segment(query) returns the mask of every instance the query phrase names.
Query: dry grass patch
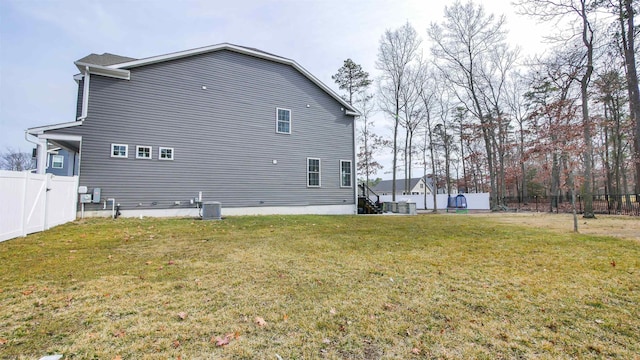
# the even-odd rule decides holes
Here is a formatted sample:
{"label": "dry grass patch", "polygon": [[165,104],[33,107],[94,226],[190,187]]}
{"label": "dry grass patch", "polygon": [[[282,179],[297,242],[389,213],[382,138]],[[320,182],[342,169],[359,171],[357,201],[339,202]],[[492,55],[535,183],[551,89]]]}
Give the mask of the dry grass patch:
{"label": "dry grass patch", "polygon": [[[595,219],[586,219],[578,215],[578,224],[579,232],[585,234],[607,236],[629,239],[640,240],[640,218],[627,216],[615,215],[600,215],[599,213]],[[488,217],[495,221],[508,224],[522,225],[524,226],[549,229],[565,233],[573,232],[573,216],[569,214],[537,213],[531,212],[523,212],[521,213],[487,213],[475,214],[472,216],[484,217]]]}
{"label": "dry grass patch", "polygon": [[634,358],[640,351],[640,247],[637,242],[582,235],[565,234],[496,223],[490,218],[439,215],[407,217],[303,216],[234,217],[214,223],[184,219],[93,219],[60,226],[50,231],[0,244],[0,309],[0,358],[34,358],[57,352],[69,359],[139,359],[192,358],[275,359],[327,358],[332,359],[425,358]]}

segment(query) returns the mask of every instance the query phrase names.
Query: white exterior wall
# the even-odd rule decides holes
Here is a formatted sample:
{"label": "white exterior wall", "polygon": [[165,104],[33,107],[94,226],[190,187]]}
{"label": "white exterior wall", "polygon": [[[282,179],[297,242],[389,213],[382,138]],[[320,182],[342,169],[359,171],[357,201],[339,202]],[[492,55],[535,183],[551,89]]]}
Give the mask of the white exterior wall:
{"label": "white exterior wall", "polygon": [[78,181],[78,177],[59,177],[49,174],[35,174],[28,172],[0,171],[0,241],[2,241],[40,231],[46,230],[54,226],[75,220]]}
{"label": "white exterior wall", "polygon": [[[467,209],[474,210],[490,210],[489,193],[464,193],[467,203]],[[425,209],[425,195],[396,195],[396,201],[399,202],[403,201],[416,203],[416,208],[421,210],[434,208],[433,203],[433,194],[427,194],[426,198],[427,202],[427,206]],[[448,194],[437,194],[437,204],[439,210],[447,210]],[[392,201],[392,195],[380,195],[380,202],[388,202]],[[450,196],[457,196],[457,194],[453,194]]]}

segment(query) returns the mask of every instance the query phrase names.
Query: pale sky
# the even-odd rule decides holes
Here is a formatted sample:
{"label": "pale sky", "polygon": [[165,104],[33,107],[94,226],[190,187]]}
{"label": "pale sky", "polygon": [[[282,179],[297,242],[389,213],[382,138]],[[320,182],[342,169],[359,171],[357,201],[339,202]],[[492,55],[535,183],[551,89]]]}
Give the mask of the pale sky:
{"label": "pale sky", "polygon": [[[423,39],[425,53],[428,49],[426,29],[431,22],[442,22],[444,5],[452,2],[443,0],[388,1],[380,0],[330,0],[322,1],[300,0],[184,0],[107,0],[103,1],[81,0],[0,0],[0,151],[9,147],[30,152],[32,145],[24,140],[24,129],[74,120],[77,85],[72,78],[77,72],[73,62],[91,53],[110,53],[137,58],[142,58],[226,42],[259,49],[295,60],[327,85],[337,90],[331,78],[346,58],[351,58],[376,78],[375,62],[380,37],[386,29],[395,29],[409,21]],[[521,46],[526,55],[541,51],[541,31],[533,20],[515,14],[509,0],[475,0],[485,6],[486,13],[505,14],[512,44]]]}

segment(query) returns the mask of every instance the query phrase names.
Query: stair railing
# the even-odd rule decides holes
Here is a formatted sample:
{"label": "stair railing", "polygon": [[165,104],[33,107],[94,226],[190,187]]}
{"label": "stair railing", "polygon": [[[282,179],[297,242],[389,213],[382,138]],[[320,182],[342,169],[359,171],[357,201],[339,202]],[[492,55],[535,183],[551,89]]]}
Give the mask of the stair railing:
{"label": "stair railing", "polygon": [[380,202],[380,196],[372,190],[369,186],[364,183],[360,183],[359,186],[360,193],[359,195],[368,199],[377,206],[380,207],[381,203]]}

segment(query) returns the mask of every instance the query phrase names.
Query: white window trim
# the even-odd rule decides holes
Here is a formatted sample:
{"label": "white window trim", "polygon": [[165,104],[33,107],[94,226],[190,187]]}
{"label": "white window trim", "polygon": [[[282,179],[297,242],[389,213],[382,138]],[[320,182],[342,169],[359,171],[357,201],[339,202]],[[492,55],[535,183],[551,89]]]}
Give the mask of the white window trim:
{"label": "white window trim", "polygon": [[[339,163],[339,174],[340,180],[339,178],[340,187],[343,188],[352,188],[353,186],[353,162],[350,160],[340,160]],[[342,164],[346,162],[350,163],[349,164],[350,172],[350,185],[344,185],[342,181],[343,180],[342,175]]]}
{"label": "white window trim", "polygon": [[[275,129],[276,133],[281,134],[285,134],[290,135],[292,132],[292,111],[289,109],[276,107],[275,114]],[[289,111],[289,132],[282,132],[278,130],[278,122],[279,124],[278,114],[279,110]]]}
{"label": "white window trim", "polygon": [[[314,158],[308,157],[306,161],[306,183],[308,188],[317,188],[321,187],[321,171],[322,173],[321,164],[321,159],[319,158]],[[318,185],[309,185],[309,177],[310,173],[309,168],[309,160],[318,160]]]}
{"label": "white window trim", "polygon": [[[110,154],[112,158],[128,158],[128,145],[124,144],[123,144],[112,143],[111,146],[110,150]],[[122,155],[114,155],[114,151],[113,151],[115,146],[124,146],[125,148],[125,155],[121,156]]]}
{"label": "white window trim", "polygon": [[[150,146],[145,146],[137,145],[136,147],[136,151],[135,155],[136,159],[148,159],[148,160],[152,159],[152,147]],[[139,156],[139,150],[142,148],[148,148],[149,150],[149,157],[143,157]]]}
{"label": "white window trim", "polygon": [[[174,160],[175,156],[175,152],[174,148],[170,147],[159,147],[158,150],[158,159],[161,160],[165,160],[170,161]],[[161,157],[162,151],[163,150],[171,150],[171,158],[163,158]]]}
{"label": "white window trim", "polygon": [[[64,156],[62,155],[52,155],[51,158],[51,168],[56,169],[63,169],[64,167]],[[55,166],[56,163],[55,158],[58,157],[61,159],[60,164],[60,166]]]}

